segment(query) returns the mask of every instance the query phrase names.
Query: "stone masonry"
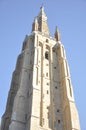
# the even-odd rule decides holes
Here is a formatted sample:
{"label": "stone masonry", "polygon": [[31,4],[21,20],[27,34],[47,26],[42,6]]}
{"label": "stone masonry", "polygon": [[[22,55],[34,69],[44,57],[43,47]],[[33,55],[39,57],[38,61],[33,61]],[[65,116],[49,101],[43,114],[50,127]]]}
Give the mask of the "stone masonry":
{"label": "stone masonry", "polygon": [[55,33],[55,37],[51,37],[50,34],[47,22],[47,17],[44,11],[44,7],[41,7],[39,15],[35,18],[33,23],[32,26],[32,32],[29,36],[27,35],[24,40],[22,50],[19,56],[18,57],[15,69],[13,73],[12,80],[7,102],[5,114],[2,117],[1,130],[80,130],[79,118],[75,104],[72,85],[70,75],[68,64],[64,47],[62,43],[61,42],[60,34],[57,28],[56,29]]}

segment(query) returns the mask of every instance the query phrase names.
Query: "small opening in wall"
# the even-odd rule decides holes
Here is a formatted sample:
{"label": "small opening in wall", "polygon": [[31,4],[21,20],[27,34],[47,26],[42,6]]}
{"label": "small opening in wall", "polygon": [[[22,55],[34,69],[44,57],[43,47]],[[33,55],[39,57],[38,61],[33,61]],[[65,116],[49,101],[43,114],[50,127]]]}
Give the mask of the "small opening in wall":
{"label": "small opening in wall", "polygon": [[48,85],[49,85],[49,83],[45,84]]}
{"label": "small opening in wall", "polygon": [[46,77],[48,77],[48,73],[46,73]]}
{"label": "small opening in wall", "polygon": [[48,61],[49,57],[49,53],[47,51],[45,54],[45,57]]}
{"label": "small opening in wall", "polygon": [[59,108],[58,110],[57,108],[57,112],[60,112]]}
{"label": "small opening in wall", "polygon": [[56,67],[53,68],[56,69]]}
{"label": "small opening in wall", "polygon": [[47,94],[49,94],[49,91],[47,89]]}
{"label": "small opening in wall", "polygon": [[55,86],[55,89],[57,89],[57,86]]}
{"label": "small opening in wall", "polygon": [[47,44],[49,41],[47,38],[46,40]]}
{"label": "small opening in wall", "polygon": [[58,120],[59,125],[60,124],[60,120]]}

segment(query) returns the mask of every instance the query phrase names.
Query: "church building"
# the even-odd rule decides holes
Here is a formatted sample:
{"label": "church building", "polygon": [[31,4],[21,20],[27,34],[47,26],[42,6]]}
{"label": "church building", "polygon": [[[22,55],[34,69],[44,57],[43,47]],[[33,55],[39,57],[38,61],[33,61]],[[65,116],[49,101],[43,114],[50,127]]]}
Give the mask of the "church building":
{"label": "church building", "polygon": [[44,10],[44,7],[42,6],[39,13],[37,17],[36,16],[32,25],[32,31],[30,35],[26,35],[26,36],[23,43],[22,50],[17,59],[17,61],[15,69],[13,73],[10,90],[9,91],[7,103],[6,108],[6,110],[2,117],[1,130],[80,130],[80,126],[78,114],[74,99],[73,89],[71,81],[70,73],[65,51],[64,46],[61,42],[60,34],[58,28],[56,27],[55,33],[54,37],[51,37],[50,34],[47,22],[47,17]]}

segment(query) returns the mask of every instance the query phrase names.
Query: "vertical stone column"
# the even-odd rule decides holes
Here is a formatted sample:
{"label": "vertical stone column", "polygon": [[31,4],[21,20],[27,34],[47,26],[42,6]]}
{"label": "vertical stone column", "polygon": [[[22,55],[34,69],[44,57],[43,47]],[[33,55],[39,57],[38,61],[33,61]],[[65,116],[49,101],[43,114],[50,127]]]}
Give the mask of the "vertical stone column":
{"label": "vertical stone column", "polygon": [[[66,87],[63,88],[65,92],[63,93],[67,95],[63,95],[66,96],[63,98],[69,98],[70,100],[70,94],[71,96],[72,94],[71,100],[74,101],[73,92],[71,82],[69,70],[68,63],[67,63],[65,51],[63,46],[60,42],[60,44],[58,44],[58,53],[57,51],[59,60],[60,68],[60,75],[61,83],[63,84],[64,83],[63,87],[64,86]],[[70,93],[71,90],[71,94]]]}
{"label": "vertical stone column", "polygon": [[53,69],[52,66],[53,62],[52,49],[52,45],[50,48],[50,100],[51,106],[50,104],[51,117],[50,118],[51,128],[54,129],[56,127],[54,126],[55,120],[54,107],[54,103],[53,100],[54,99],[53,95],[54,97],[53,92],[53,86],[54,88],[53,83],[53,72],[52,74]]}
{"label": "vertical stone column", "polygon": [[43,100],[44,96],[43,98],[44,94],[44,88],[45,76],[44,78],[45,74],[44,76],[45,68],[44,70],[45,62],[45,44],[43,44],[43,55],[41,56],[42,58],[41,71],[41,121],[40,119],[41,123],[40,121],[42,128],[44,125],[44,104]]}
{"label": "vertical stone column", "polygon": [[66,58],[66,56],[63,45],[60,43],[58,43],[58,48],[57,48],[58,50],[57,51],[59,60],[60,70],[60,74],[61,86],[63,90],[63,97],[62,95],[63,99],[63,105],[64,121],[64,130],[80,130],[79,121],[77,110],[75,105],[74,100],[73,91],[71,81],[69,70],[68,64]]}

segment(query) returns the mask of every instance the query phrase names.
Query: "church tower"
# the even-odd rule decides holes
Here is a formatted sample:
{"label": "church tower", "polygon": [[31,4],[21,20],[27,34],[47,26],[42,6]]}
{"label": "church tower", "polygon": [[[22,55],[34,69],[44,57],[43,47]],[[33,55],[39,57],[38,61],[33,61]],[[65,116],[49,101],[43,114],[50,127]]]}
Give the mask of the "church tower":
{"label": "church tower", "polygon": [[32,32],[29,36],[27,35],[24,40],[22,50],[19,56],[18,57],[15,69],[13,73],[13,75],[10,90],[8,96],[7,104],[6,106],[6,110],[2,118],[1,130],[80,130],[79,119],[77,111],[75,104],[72,85],[70,75],[68,64],[64,47],[62,43],[61,42],[60,34],[57,27],[56,26],[55,36],[51,38],[47,22],[47,17],[44,11],[44,7],[42,7],[41,6],[39,16],[35,17],[34,21],[32,25]]}

